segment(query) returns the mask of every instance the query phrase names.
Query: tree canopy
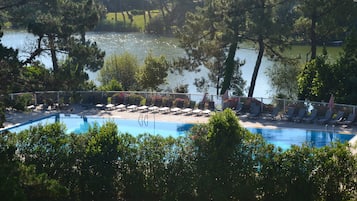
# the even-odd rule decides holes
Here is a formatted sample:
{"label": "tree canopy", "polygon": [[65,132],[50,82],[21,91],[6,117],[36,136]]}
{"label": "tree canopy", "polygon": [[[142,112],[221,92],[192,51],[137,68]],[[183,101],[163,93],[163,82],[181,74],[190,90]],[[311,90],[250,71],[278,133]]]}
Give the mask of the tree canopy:
{"label": "tree canopy", "polygon": [[139,70],[140,67],[137,58],[133,55],[127,52],[126,52],[121,55],[115,55],[109,56],[106,60],[104,64],[104,67],[100,70],[99,75],[99,79],[102,85],[106,85],[112,81],[110,80],[115,80],[119,82],[122,86],[124,90],[134,90],[138,87],[135,75]]}
{"label": "tree canopy", "polygon": [[[60,0],[2,0],[0,4],[0,17],[1,23],[10,22],[16,27],[23,27],[36,36],[37,40],[35,45],[27,48],[32,50],[25,60],[20,61],[22,66],[27,66],[18,80],[22,84],[15,84],[10,87],[12,91],[31,90],[40,89],[45,85],[51,90],[74,90],[89,89],[87,71],[96,72],[102,68],[105,54],[94,42],[86,40],[85,33],[91,30],[104,19],[107,12],[125,12],[129,18],[136,14],[155,18],[146,23],[148,30],[156,29],[161,31],[147,31],[154,33],[170,33],[175,29],[180,42],[180,46],[187,52],[187,57],[178,59],[176,63],[178,68],[198,72],[203,64],[209,71],[208,78],[210,82],[199,77],[195,80],[195,84],[203,89],[209,85],[214,85],[217,90],[217,94],[223,94],[228,88],[238,95],[243,95],[247,84],[241,77],[241,69],[245,62],[236,51],[240,48],[248,46],[257,50],[257,58],[254,66],[245,66],[254,69],[249,86],[248,97],[253,96],[256,82],[263,56],[291,69],[296,74],[294,64],[284,57],[283,51],[292,44],[310,44],[310,62],[306,66],[314,65],[319,59],[315,49],[319,45],[327,45],[342,41],[347,42],[347,38],[356,26],[356,13],[357,5],[354,1],[298,0],[291,1],[267,0],[252,1],[242,0],[235,1],[229,0],[224,2],[215,0],[202,1],[186,0],[117,0],[80,0],[76,1]],[[319,84],[311,91],[316,94],[310,97],[315,100],[322,99],[327,95],[316,95],[332,93],[341,94],[338,99],[346,103],[350,98],[347,91],[333,89],[325,90],[322,77],[314,80]],[[40,69],[41,65],[33,62],[36,58],[45,54],[50,54],[53,68],[48,72],[44,69]],[[300,82],[313,80],[306,78],[313,75],[300,75]],[[334,67],[326,72],[334,71],[336,75],[343,76],[336,72],[337,65],[332,64]],[[44,81],[38,80],[33,81],[28,79],[37,79],[39,75],[44,76]],[[129,89],[127,84],[120,81],[124,89]],[[311,87],[303,89],[301,84],[300,91],[309,91]],[[303,72],[308,73],[312,71],[304,68]],[[28,83],[32,87],[20,87]],[[339,66],[350,66],[341,63],[341,59]],[[154,17],[150,14],[154,12],[158,14]],[[132,88],[139,89],[135,85],[131,84]],[[287,93],[295,90],[290,87]],[[326,69],[330,64],[325,64]],[[295,96],[288,94],[291,98]],[[344,70],[349,72],[353,70]]]}
{"label": "tree canopy", "polygon": [[[241,46],[243,42],[250,41],[257,44],[258,54],[251,81],[249,88],[248,96],[252,98],[255,85],[263,55],[267,55],[275,60],[280,59],[284,59],[281,53],[289,43],[289,36],[294,15],[289,10],[293,5],[286,2],[282,3],[274,1],[229,1],[223,3],[213,0],[205,2],[204,6],[186,16],[186,25],[178,31],[178,36],[181,44],[188,55],[188,64],[184,63],[180,65],[192,65],[194,69],[204,63],[212,72],[216,74],[216,82],[221,89],[220,93],[223,94],[227,89],[232,88],[235,76],[239,75],[239,68],[242,64],[237,57],[237,49]],[[217,67],[213,68],[210,66],[219,66],[220,70],[217,73]]]}
{"label": "tree canopy", "polygon": [[21,86],[21,82],[19,80],[21,69],[20,70],[21,65],[20,62],[17,57],[18,57],[18,51],[11,48],[4,47],[1,42],[1,38],[3,34],[0,25],[0,79],[2,83],[0,86],[0,127],[2,127],[3,123],[5,120],[5,110],[7,102],[8,94],[11,92],[15,91]]}
{"label": "tree canopy", "polygon": [[[100,20],[104,13],[103,7],[95,1],[75,1],[53,0],[42,0],[40,1],[30,1],[25,5],[18,6],[9,10],[11,22],[21,24],[26,27],[28,31],[37,37],[37,43],[27,59],[22,61],[23,65],[32,63],[35,58],[43,54],[47,53],[51,54],[52,68],[56,89],[67,89],[71,90],[81,88],[82,83],[88,80],[88,76],[85,70],[93,71],[94,72],[101,68],[103,64],[104,53],[97,47],[96,43],[86,41],[85,32],[93,29]],[[66,59],[61,63],[60,58]]]}
{"label": "tree canopy", "polygon": [[347,1],[331,0],[299,0],[296,4],[296,11],[299,13],[295,22],[296,32],[295,36],[301,38],[306,42],[310,43],[310,51],[311,55],[310,60],[316,59],[317,55],[317,46],[327,44],[333,41],[340,40],[345,38],[347,33],[356,27],[357,11],[356,13],[357,5],[354,1],[345,0]]}
{"label": "tree canopy", "polygon": [[159,85],[167,83],[166,82],[166,81],[168,74],[169,68],[169,64],[165,57],[163,56],[157,57],[157,58],[153,56],[151,52],[150,52],[145,59],[143,67],[139,69],[139,70],[136,74],[136,78],[139,85],[141,87],[144,89],[157,90]]}
{"label": "tree canopy", "polygon": [[314,101],[328,100],[331,94],[335,95],[335,100],[340,103],[353,104],[357,104],[357,95],[353,88],[355,86],[356,82],[357,73],[354,67],[357,63],[356,45],[357,45],[356,41],[357,37],[356,31],[352,31],[346,39],[345,44],[343,48],[343,52],[338,60],[331,64],[327,59],[327,52],[324,54],[316,57],[316,59],[312,60],[305,65],[298,77],[299,96],[300,100],[306,98]]}

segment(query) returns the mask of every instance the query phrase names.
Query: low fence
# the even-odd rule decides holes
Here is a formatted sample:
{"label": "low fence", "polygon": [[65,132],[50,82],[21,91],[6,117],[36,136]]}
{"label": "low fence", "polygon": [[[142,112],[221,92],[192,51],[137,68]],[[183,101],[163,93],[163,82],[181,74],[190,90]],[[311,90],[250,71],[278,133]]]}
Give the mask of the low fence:
{"label": "low fence", "polygon": [[[318,115],[322,116],[329,107],[327,102],[316,102],[308,101],[268,98],[230,97],[223,100],[222,96],[203,94],[178,93],[158,92],[123,91],[77,91],[73,92],[59,91],[43,91],[41,92],[36,92],[18,93],[10,94],[10,99],[16,102],[16,99],[27,99],[27,105],[51,105],[55,104],[59,105],[66,104],[80,104],[84,106],[94,106],[97,104],[106,104],[110,103],[115,104],[162,104],[167,103],[170,99],[175,105],[175,101],[180,100],[185,101],[187,107],[193,103],[197,108],[200,102],[210,103],[214,104],[214,109],[221,110],[228,108],[237,109],[240,104],[242,107],[242,112],[249,112],[252,103],[259,104],[263,113],[269,113],[278,106],[280,114],[286,112],[288,107],[293,107],[298,108],[305,107],[309,111],[315,108],[318,112]],[[342,111],[346,114],[356,112],[356,105],[339,104],[335,103],[333,107],[334,112]]]}

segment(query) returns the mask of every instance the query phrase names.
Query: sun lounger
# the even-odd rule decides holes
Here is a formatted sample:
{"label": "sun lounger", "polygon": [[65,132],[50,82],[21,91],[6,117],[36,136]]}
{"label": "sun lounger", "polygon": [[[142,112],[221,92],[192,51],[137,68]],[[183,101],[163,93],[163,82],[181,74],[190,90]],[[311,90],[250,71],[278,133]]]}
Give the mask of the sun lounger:
{"label": "sun lounger", "polygon": [[137,105],[131,105],[126,108],[131,111],[136,111],[138,107]]}
{"label": "sun lounger", "polygon": [[137,110],[144,112],[148,110],[148,106],[144,105],[137,107]]}
{"label": "sun lounger", "polygon": [[188,115],[189,114],[191,114],[193,110],[190,108],[184,108],[186,109],[182,109],[181,112]]}
{"label": "sun lounger", "polygon": [[96,104],[96,108],[99,109],[104,109],[105,106],[102,104]]}
{"label": "sun lounger", "polygon": [[201,116],[202,114],[202,110],[200,109],[195,109],[191,112],[197,116]]}
{"label": "sun lounger", "polygon": [[120,105],[115,106],[116,109],[120,111],[122,111],[126,109],[126,105],[122,104],[118,104]]}
{"label": "sun lounger", "polygon": [[344,112],[343,111],[339,111],[334,118],[333,118],[327,123],[334,125],[335,125],[339,122],[343,120],[344,114]]}
{"label": "sun lounger", "polygon": [[181,113],[181,110],[183,109],[176,107],[172,108],[171,107],[170,112],[171,112],[175,114],[177,114]]}
{"label": "sun lounger", "polygon": [[194,108],[196,104],[196,102],[194,101],[190,101],[189,107],[185,108],[181,110],[182,113],[188,115],[192,114]]}
{"label": "sun lounger", "polygon": [[350,113],[346,120],[345,120],[338,122],[339,125],[348,126],[349,126],[354,122],[356,118],[356,114],[354,113]]}
{"label": "sun lounger", "polygon": [[105,107],[106,110],[110,110],[114,109],[115,105],[113,104],[107,104]]}
{"label": "sun lounger", "polygon": [[159,109],[161,109],[157,106],[152,106],[148,108],[149,111],[153,113],[159,112]]}
{"label": "sun lounger", "polygon": [[242,111],[243,107],[243,103],[242,102],[238,102],[237,107],[236,106],[235,111],[236,115],[240,115]]}
{"label": "sun lounger", "polygon": [[180,100],[181,101],[177,101],[176,106],[176,107],[171,108],[170,111],[175,114],[180,114],[182,110],[184,107],[184,101]]}
{"label": "sun lounger", "polygon": [[306,109],[304,108],[300,108],[298,112],[297,116],[296,116],[291,119],[295,122],[301,122],[305,115],[306,111]]}
{"label": "sun lounger", "polygon": [[313,109],[310,114],[309,116],[303,118],[302,121],[306,123],[310,123],[314,121],[316,119],[317,115],[317,110],[315,109]]}
{"label": "sun lounger", "polygon": [[277,120],[276,119],[278,116],[280,109],[281,108],[275,107],[274,108],[272,112],[265,115],[265,119],[273,120]]}
{"label": "sun lounger", "polygon": [[30,110],[34,110],[36,107],[34,105],[30,105],[26,107],[28,108],[26,109]]}
{"label": "sun lounger", "polygon": [[295,112],[295,108],[293,107],[289,107],[288,110],[285,115],[283,115],[282,119],[289,121],[291,121],[293,117]]}
{"label": "sun lounger", "polygon": [[159,112],[165,114],[169,113],[170,111],[170,107],[161,107],[160,109],[159,107]]}
{"label": "sun lounger", "polygon": [[323,124],[329,123],[327,122],[330,121],[332,117],[333,113],[331,110],[327,110],[324,117],[318,120],[318,123]]}
{"label": "sun lounger", "polygon": [[252,104],[251,110],[247,117],[250,118],[257,118],[260,114],[261,110],[260,105],[258,105],[254,104],[253,106]]}
{"label": "sun lounger", "polygon": [[209,101],[208,104],[208,108],[207,109],[211,111],[215,111],[215,102],[213,101]]}
{"label": "sun lounger", "polygon": [[205,108],[205,101],[202,101],[198,103],[197,109],[193,109],[192,113],[197,116],[201,116],[202,114],[202,112]]}
{"label": "sun lounger", "polygon": [[209,116],[210,115],[212,111],[208,109],[206,109],[202,111],[202,114],[206,116]]}

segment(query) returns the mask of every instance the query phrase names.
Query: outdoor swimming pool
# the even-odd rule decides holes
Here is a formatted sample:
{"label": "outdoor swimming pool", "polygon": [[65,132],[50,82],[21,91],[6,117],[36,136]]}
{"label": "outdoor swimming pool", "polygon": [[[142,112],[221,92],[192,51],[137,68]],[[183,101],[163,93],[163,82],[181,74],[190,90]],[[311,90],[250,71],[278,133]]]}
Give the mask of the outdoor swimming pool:
{"label": "outdoor swimming pool", "polygon": [[19,132],[23,130],[27,129],[38,124],[47,124],[54,123],[57,121],[59,121],[66,125],[67,130],[66,133],[74,133],[79,134],[87,132],[90,126],[97,124],[100,126],[109,121],[116,123],[120,132],[123,133],[129,133],[135,136],[145,133],[155,134],[154,135],[158,134],[164,137],[173,136],[173,137],[184,136],[186,131],[188,131],[194,124],[179,123],[173,122],[158,122],[150,121],[144,116],[146,115],[141,116],[136,120],[130,120],[114,118],[105,118],[97,116],[92,116],[82,117],[78,115],[68,115],[60,114],[58,115],[52,115],[33,122],[29,122],[23,125],[17,126],[8,130],[12,132]]}
{"label": "outdoor swimming pool", "polygon": [[[110,121],[115,122],[118,126],[119,131],[122,133],[129,133],[135,136],[144,133],[157,134],[166,137],[171,136],[173,137],[184,136],[187,131],[194,125],[192,124],[173,122],[167,122],[149,121],[145,115],[141,115],[137,120],[130,120],[110,118],[106,118],[95,116],[82,117],[77,115],[69,115],[59,114],[46,117],[41,119],[8,129],[10,132],[18,132],[27,129],[40,123],[43,124],[53,123],[59,121],[65,124],[67,128],[67,133],[83,133],[87,131],[90,125],[97,124],[102,126],[105,122]],[[312,146],[321,147],[330,144],[331,142],[338,141],[344,142],[350,140],[355,135],[340,134],[327,131],[318,131],[287,128],[277,129],[247,128],[250,132],[260,134],[269,143],[271,143],[284,149],[288,149],[292,145],[302,145],[303,143],[307,143]]]}

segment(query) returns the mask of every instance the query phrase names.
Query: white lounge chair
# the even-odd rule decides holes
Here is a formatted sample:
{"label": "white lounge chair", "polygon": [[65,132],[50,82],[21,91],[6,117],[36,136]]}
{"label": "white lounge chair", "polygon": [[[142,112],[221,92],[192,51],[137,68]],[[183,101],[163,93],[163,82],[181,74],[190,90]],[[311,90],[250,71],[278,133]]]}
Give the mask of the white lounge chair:
{"label": "white lounge chair", "polygon": [[96,108],[99,109],[103,109],[104,107],[104,105],[102,104],[96,104]]}
{"label": "white lounge chair", "polygon": [[137,107],[137,110],[144,111],[148,110],[148,106],[144,105]]}
{"label": "white lounge chair", "polygon": [[126,109],[126,105],[122,104],[120,104],[115,107],[115,108],[120,111],[122,111]]}
{"label": "white lounge chair", "polygon": [[178,107],[173,107],[175,108],[170,109],[171,112],[175,114],[177,114],[181,113],[181,111],[182,109]]}
{"label": "white lounge chair", "polygon": [[160,108],[156,106],[152,106],[147,109],[152,112],[153,113],[154,113],[158,112]]}
{"label": "white lounge chair", "polygon": [[159,112],[165,114],[169,113],[170,111],[170,107],[161,107],[160,109],[159,107]]}
{"label": "white lounge chair", "polygon": [[203,114],[207,116],[209,116],[210,115],[212,111],[208,109],[206,109],[202,111],[202,115]]}
{"label": "white lounge chair", "polygon": [[191,112],[197,116],[201,116],[202,114],[202,110],[200,109],[195,109]]}
{"label": "white lounge chair", "polygon": [[138,107],[137,105],[131,105],[126,108],[129,109],[131,111],[136,111]]}
{"label": "white lounge chair", "polygon": [[193,110],[190,108],[184,108],[186,109],[182,109],[181,112],[188,115],[189,114],[191,114]]}
{"label": "white lounge chair", "polygon": [[116,106],[113,104],[108,104],[105,106],[106,110],[111,110]]}

